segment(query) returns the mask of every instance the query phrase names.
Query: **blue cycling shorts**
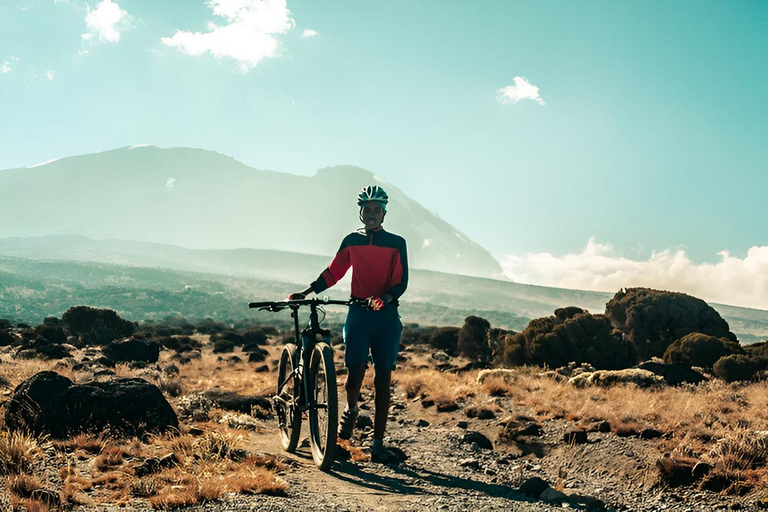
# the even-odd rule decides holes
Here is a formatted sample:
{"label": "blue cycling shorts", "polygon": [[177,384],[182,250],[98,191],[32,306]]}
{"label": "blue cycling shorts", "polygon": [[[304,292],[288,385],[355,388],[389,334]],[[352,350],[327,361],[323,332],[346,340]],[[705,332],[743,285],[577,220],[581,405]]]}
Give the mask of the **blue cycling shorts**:
{"label": "blue cycling shorts", "polygon": [[386,306],[379,311],[375,311],[352,305],[349,309],[343,331],[345,346],[345,363],[348,368],[365,366],[369,359],[369,352],[375,368],[395,369],[402,330],[402,324],[396,306]]}

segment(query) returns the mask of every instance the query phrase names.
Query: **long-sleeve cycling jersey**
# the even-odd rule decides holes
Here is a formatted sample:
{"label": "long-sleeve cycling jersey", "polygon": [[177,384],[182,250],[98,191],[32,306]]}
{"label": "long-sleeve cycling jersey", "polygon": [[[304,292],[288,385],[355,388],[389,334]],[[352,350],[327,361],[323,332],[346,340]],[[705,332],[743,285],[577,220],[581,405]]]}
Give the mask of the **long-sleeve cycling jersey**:
{"label": "long-sleeve cycling jersey", "polygon": [[332,286],[342,278],[351,266],[353,270],[351,288],[351,296],[361,299],[388,294],[393,297],[392,304],[398,305],[398,298],[406,291],[408,280],[408,271],[406,243],[403,238],[379,228],[373,231],[362,229],[345,236],[332,262],[311,285],[312,290],[317,294]]}

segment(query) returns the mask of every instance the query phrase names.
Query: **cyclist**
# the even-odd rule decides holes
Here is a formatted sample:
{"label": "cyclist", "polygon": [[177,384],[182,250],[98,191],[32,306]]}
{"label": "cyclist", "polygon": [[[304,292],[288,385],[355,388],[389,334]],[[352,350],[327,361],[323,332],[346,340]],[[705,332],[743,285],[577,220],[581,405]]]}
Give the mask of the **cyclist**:
{"label": "cyclist", "polygon": [[406,241],[401,237],[386,231],[382,227],[388,202],[388,195],[381,187],[374,185],[363,188],[358,196],[359,216],[365,227],[346,236],[332,262],[306,290],[290,295],[294,299],[304,298],[310,291],[318,294],[335,284],[352,267],[351,294],[356,303],[350,306],[344,327],[345,363],[348,369],[346,388],[347,404],[342,416],[338,434],[341,439],[350,439],[359,413],[358,403],[370,353],[375,372],[375,408],[374,433],[371,448],[371,460],[375,462],[395,462],[397,458],[394,453],[382,445],[390,403],[391,372],[395,366],[402,328],[398,310],[398,299],[406,291],[408,280]]}

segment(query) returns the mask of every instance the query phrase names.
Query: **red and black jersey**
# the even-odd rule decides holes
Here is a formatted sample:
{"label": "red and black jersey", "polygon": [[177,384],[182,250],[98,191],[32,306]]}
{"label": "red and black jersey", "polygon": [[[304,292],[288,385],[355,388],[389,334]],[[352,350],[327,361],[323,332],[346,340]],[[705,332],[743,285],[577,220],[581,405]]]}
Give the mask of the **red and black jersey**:
{"label": "red and black jersey", "polygon": [[393,297],[393,304],[397,305],[397,299],[406,291],[408,280],[408,271],[406,243],[403,238],[379,228],[375,232],[362,229],[346,236],[342,242],[338,251],[328,268],[310,285],[313,291],[317,294],[332,286],[344,276],[349,268],[353,268],[351,291],[353,297],[362,299],[374,296],[381,296],[387,293]]}

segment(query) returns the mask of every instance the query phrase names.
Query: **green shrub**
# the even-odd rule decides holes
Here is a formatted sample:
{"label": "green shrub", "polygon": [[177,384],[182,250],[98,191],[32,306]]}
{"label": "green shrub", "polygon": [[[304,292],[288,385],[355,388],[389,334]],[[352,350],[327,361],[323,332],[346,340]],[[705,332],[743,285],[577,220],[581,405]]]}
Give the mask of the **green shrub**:
{"label": "green shrub", "polygon": [[262,345],[266,344],[268,337],[267,333],[261,328],[251,328],[243,333],[244,344],[253,345]]}
{"label": "green shrub", "polygon": [[608,318],[603,315],[593,315],[586,311],[573,307],[557,309],[554,316],[533,319],[521,333],[504,337],[503,362],[513,366],[527,364],[554,367],[564,366],[571,362],[578,364],[587,363],[598,369],[614,370],[632,367],[637,361],[636,352],[631,342],[623,338],[621,332],[615,329]]}
{"label": "green shrub", "polygon": [[762,370],[762,366],[761,362],[749,356],[738,354],[723,356],[713,366],[713,373],[718,377],[728,382],[732,382],[750,380],[756,377]]}
{"label": "green shrub", "polygon": [[665,363],[679,363],[706,368],[711,368],[721,357],[732,354],[745,354],[742,348],[736,343],[723,338],[719,338],[700,333],[691,333],[677,340],[668,347],[664,354],[663,359]]}
{"label": "green shrub", "polygon": [[439,327],[432,332],[429,339],[429,344],[436,349],[443,350],[450,352],[456,352],[458,344],[459,327]]}
{"label": "green shrub", "polygon": [[480,361],[489,361],[492,356],[488,338],[488,333],[490,329],[490,323],[486,320],[480,317],[474,316],[468,316],[458,333],[457,348],[460,353],[468,358]]}
{"label": "green shrub", "polygon": [[61,326],[49,323],[45,323],[35,327],[35,333],[51,343],[66,343],[67,339],[67,334]]}
{"label": "green shrub", "polygon": [[213,353],[226,353],[234,351],[235,344],[231,341],[224,339],[218,339],[214,343]]}
{"label": "green shrub", "polygon": [[661,357],[673,342],[691,333],[696,332],[736,342],[736,336],[730,332],[728,324],[717,311],[702,300],[685,294],[644,288],[632,288],[618,292],[606,305],[606,315],[616,327],[634,344],[640,360],[647,360],[654,356]]}
{"label": "green shrub", "polygon": [[135,323],[123,319],[114,311],[110,309],[102,309],[85,306],[75,306],[67,310],[62,317],[66,328],[77,340],[80,345],[91,344],[104,345],[116,339],[130,336],[135,331]]}

